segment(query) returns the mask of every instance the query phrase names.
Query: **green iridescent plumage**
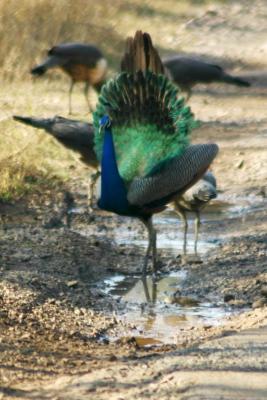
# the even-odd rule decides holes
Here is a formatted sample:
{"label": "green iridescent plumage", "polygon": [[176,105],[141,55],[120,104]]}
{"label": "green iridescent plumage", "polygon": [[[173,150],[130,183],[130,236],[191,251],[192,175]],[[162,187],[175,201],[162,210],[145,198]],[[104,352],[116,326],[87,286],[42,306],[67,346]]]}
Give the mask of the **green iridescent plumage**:
{"label": "green iridescent plumage", "polygon": [[111,118],[113,136],[119,173],[126,182],[130,182],[134,178],[148,175],[157,165],[162,165],[170,159],[183,153],[188,144],[188,135],[196,123],[189,107],[184,104],[184,99],[178,96],[180,90],[163,75],[157,75],[149,71],[143,72],[139,71],[135,74],[130,74],[123,72],[117,77],[111,80],[102,88],[97,108],[94,114],[95,140],[95,149],[98,159],[101,160],[103,144],[103,134],[99,133],[99,121],[102,116],[107,114]]}

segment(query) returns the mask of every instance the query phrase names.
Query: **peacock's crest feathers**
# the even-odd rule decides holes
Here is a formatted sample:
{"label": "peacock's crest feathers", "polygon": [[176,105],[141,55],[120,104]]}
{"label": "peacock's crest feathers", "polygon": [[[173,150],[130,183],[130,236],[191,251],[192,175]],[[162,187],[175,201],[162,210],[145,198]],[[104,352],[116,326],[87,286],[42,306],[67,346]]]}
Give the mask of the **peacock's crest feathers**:
{"label": "peacock's crest feathers", "polygon": [[[190,108],[186,106],[182,97],[178,97],[179,89],[175,86],[163,75],[157,75],[149,71],[142,73],[141,71],[136,74],[128,74],[124,71],[117,77],[109,81],[102,89],[94,116],[95,131],[99,133],[99,121],[103,115],[108,114],[112,121],[112,129],[118,167],[120,174],[125,181],[130,181],[135,177],[148,175],[155,166],[181,154],[188,144],[188,135],[195,124]],[[95,149],[98,159],[101,160],[104,135],[100,133],[95,135]]]}

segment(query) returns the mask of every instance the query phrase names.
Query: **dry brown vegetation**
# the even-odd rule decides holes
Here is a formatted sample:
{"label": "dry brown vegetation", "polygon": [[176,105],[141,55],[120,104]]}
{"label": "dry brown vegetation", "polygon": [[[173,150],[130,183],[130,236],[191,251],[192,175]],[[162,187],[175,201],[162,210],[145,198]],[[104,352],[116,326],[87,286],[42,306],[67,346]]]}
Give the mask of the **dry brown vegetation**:
{"label": "dry brown vegetation", "polygon": [[203,9],[203,5],[211,3],[210,1],[163,0],[133,0],[129,2],[124,0],[102,0],[98,1],[90,0],[78,0],[74,1],[68,0],[23,0],[19,2],[15,0],[3,0],[0,4],[0,35],[1,39],[0,54],[0,67],[1,75],[10,80],[25,78],[28,74],[29,68],[44,55],[46,50],[55,44],[70,41],[76,41],[94,43],[102,48],[113,67],[117,68],[124,45],[125,38],[139,28],[150,31],[155,41],[163,50],[175,50],[178,43],[171,43],[169,36],[177,31],[180,25],[196,15]]}

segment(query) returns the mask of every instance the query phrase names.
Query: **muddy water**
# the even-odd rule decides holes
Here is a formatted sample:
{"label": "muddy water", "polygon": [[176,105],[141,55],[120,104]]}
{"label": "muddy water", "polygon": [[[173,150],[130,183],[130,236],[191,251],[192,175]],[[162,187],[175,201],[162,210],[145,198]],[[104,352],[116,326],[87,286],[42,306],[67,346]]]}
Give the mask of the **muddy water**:
{"label": "muddy water", "polygon": [[[110,340],[133,337],[140,346],[168,344],[176,343],[179,338],[179,332],[185,329],[193,329],[198,325],[210,326],[222,323],[225,317],[233,313],[232,309],[221,303],[215,298],[209,298],[204,302],[200,302],[198,298],[188,298],[180,296],[179,290],[188,277],[184,269],[179,270],[153,279],[149,276],[143,280],[140,276],[113,274],[104,280],[98,282],[97,286],[117,303],[116,316],[123,324],[109,336]],[[216,232],[216,226],[218,221],[230,219],[254,212],[258,205],[263,206],[260,198],[256,196],[241,197],[237,198],[222,196],[209,206],[201,215],[203,225],[210,223],[209,234],[205,233],[205,227],[203,228],[198,245],[198,251],[203,261],[203,268],[205,268],[205,255],[210,249],[215,249],[223,238],[218,239]],[[154,224],[158,234],[157,247],[162,250],[173,260],[177,254],[181,254],[183,243],[183,235],[179,221],[173,212],[169,210],[154,217]],[[134,229],[130,229],[125,224],[121,224],[112,231],[112,238],[117,244],[129,247],[133,245],[144,248],[148,245],[146,235]],[[188,254],[193,253],[194,237],[194,215],[189,213]],[[86,235],[90,235],[90,227],[84,227],[79,233]],[[107,235],[106,230],[98,235]]]}
{"label": "muddy water", "polygon": [[230,314],[231,310],[212,302],[201,303],[195,298],[180,297],[179,293],[179,289],[186,277],[185,271],[178,271],[159,278],[155,280],[151,277],[140,279],[140,277],[128,277],[121,275],[113,276],[101,283],[104,292],[116,298],[119,304],[117,316],[124,324],[124,329],[117,330],[110,337],[111,340],[124,337],[134,337],[136,341],[140,346],[144,346],[176,343],[179,335],[179,331],[192,326],[192,329],[198,325],[204,325],[208,326],[218,324],[220,320]]}
{"label": "muddy water", "polygon": [[[254,212],[265,207],[260,196],[252,195],[242,197],[230,195],[220,195],[217,199],[209,204],[209,206],[201,212],[201,223],[212,223],[214,232],[208,235],[205,232],[205,228],[200,228],[200,233],[198,241],[198,253],[203,256],[210,250],[215,249],[219,243],[218,236],[216,229],[216,223],[220,221],[234,218]],[[162,213],[156,214],[153,218],[153,222],[157,232],[157,248],[165,250],[172,255],[181,255],[183,246],[183,229],[179,218],[171,208]],[[147,245],[147,235],[144,228],[138,232],[134,229],[127,222],[118,225],[111,233],[112,239],[118,245],[131,246],[135,245],[145,249]],[[187,250],[189,254],[194,252],[194,213],[187,213],[189,227],[187,237]],[[88,236],[93,233],[92,226],[84,226],[77,231],[83,235]],[[72,214],[79,214],[85,211],[82,209],[72,209]],[[97,232],[99,236],[107,237],[107,230]]]}

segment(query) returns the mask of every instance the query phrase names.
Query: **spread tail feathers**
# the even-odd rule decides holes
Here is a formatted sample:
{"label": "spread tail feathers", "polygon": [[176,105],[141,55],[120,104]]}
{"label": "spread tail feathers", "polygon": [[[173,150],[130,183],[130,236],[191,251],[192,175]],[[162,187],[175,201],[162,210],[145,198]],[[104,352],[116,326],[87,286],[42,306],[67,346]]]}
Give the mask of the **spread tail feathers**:
{"label": "spread tail feathers", "polygon": [[[103,115],[109,115],[112,121],[113,129],[113,134],[119,171],[124,180],[131,181],[135,176],[146,175],[156,165],[182,153],[188,144],[188,135],[196,123],[189,107],[185,105],[183,97],[178,97],[179,90],[163,73],[163,66],[148,34],[138,31],[133,39],[128,39],[126,53],[123,59],[122,66],[124,70],[116,78],[111,80],[102,88],[94,118],[95,133],[99,131],[99,121]],[[103,134],[96,134],[95,139],[95,149],[99,160],[101,160],[103,144]]]}

